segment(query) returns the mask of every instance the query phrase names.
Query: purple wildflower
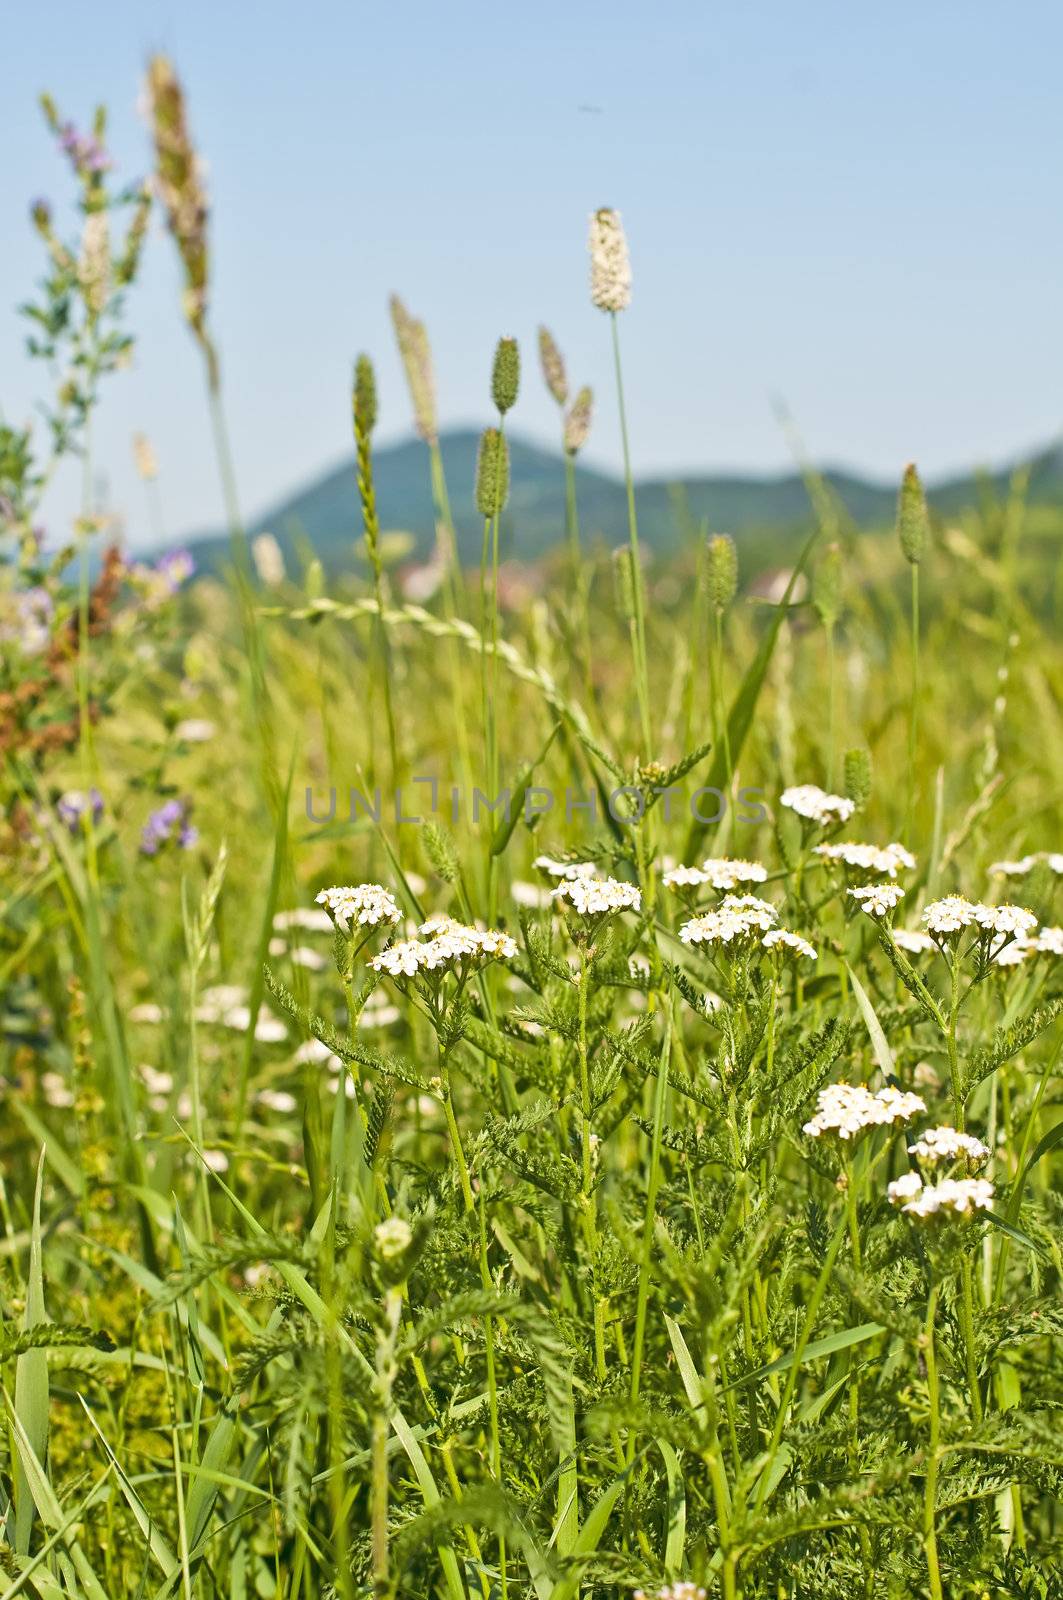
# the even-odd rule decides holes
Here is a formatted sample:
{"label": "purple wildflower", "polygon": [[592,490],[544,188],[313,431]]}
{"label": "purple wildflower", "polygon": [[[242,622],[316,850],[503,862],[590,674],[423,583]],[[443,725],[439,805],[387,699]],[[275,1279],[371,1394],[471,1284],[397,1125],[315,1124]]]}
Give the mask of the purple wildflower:
{"label": "purple wildflower", "polygon": [[87,792],[72,790],[64,793],[57,802],[56,809],[59,818],[71,833],[77,833],[82,825],[82,820],[88,813],[94,823],[98,823],[102,815],[104,803],[100,791],[94,787]]}
{"label": "purple wildflower", "polygon": [[164,582],[169,592],[174,595],[182,584],[188,581],[195,572],[195,560],[187,549],[182,548],[168,552],[161,557],[155,566],[154,571]]}
{"label": "purple wildflower", "polygon": [[11,622],[0,620],[0,640],[16,640],[24,655],[34,655],[39,653],[49,644],[54,608],[52,597],[44,587],[36,586],[17,592],[13,598],[13,605],[8,614],[13,616]]}
{"label": "purple wildflower", "polygon": [[85,170],[91,173],[102,173],[110,168],[111,163],[102,145],[95,136],[88,134],[81,134],[72,122],[68,122],[60,129],[60,146],[71,159],[78,170]]}
{"label": "purple wildflower", "polygon": [[150,815],[142,831],[141,842],[141,853],[155,856],[162,847],[173,841],[181,849],[192,849],[198,840],[198,831],[189,821],[190,805],[188,801],[174,798],[167,801]]}

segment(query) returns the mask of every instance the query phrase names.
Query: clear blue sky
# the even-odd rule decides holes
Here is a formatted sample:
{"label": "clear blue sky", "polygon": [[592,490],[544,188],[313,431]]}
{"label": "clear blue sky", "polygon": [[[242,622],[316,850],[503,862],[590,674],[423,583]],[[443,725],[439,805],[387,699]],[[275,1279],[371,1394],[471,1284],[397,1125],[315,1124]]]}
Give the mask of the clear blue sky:
{"label": "clear blue sky", "polygon": [[[586,294],[585,217],[594,205],[620,207],[631,243],[636,288],[623,324],[635,465],[639,471],[782,467],[787,455],[769,400],[784,395],[816,457],[892,478],[914,456],[929,474],[1010,457],[1057,434],[1062,418],[1060,335],[1063,9],[1047,0],[949,3],[664,3],[537,0],[534,6],[401,4],[107,0],[91,5],[24,6],[8,29],[0,121],[0,403],[9,419],[28,415],[34,395],[16,307],[39,271],[40,247],[25,218],[31,196],[67,196],[67,174],[40,122],[35,93],[48,86],[66,115],[85,123],[97,98],[111,106],[113,154],[130,176],[146,169],[149,145],[135,109],[143,63],[152,48],[172,53],[188,89],[193,132],[208,161],[213,214],[214,304],[243,503],[253,513],[336,461],[348,447],[349,362],[364,347],[379,361],[382,438],[404,433],[409,415],[386,316],[387,293],[397,288],[432,332],[444,422],[488,421],[487,378],[494,338],[512,332],[523,341],[527,377],[513,427],[553,440],[557,419],[538,377],[532,340],[540,319],[553,327],[576,382],[591,381],[603,395],[589,456],[610,465],[619,459],[606,323]],[[140,337],[134,369],[111,382],[97,432],[97,466],[135,544],[147,536],[143,500],[130,463],[129,437],[141,427],[161,456],[167,521],[175,535],[220,520],[197,355],[177,314],[178,275],[169,239],[156,226],[132,306]],[[73,483],[59,483],[49,508],[56,537],[76,503]]]}

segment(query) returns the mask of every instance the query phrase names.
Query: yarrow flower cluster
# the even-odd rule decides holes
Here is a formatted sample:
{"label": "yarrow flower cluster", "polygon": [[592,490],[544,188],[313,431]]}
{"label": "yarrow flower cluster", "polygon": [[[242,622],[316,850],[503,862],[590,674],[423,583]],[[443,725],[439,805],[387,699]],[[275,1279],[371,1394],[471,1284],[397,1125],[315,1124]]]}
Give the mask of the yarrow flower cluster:
{"label": "yarrow flower cluster", "polygon": [[345,934],[349,933],[352,923],[367,927],[375,927],[384,922],[395,924],[401,920],[401,911],[392,894],[382,886],[374,883],[365,883],[354,886],[336,886],[323,889],[315,898],[316,903],[324,906],[339,930]]}
{"label": "yarrow flower cluster", "polygon": [[567,900],[581,916],[598,916],[630,909],[637,910],[641,909],[641,893],[637,886],[610,877],[602,879],[588,875],[582,875],[564,880],[552,893],[553,897]]}
{"label": "yarrow flower cluster", "polygon": [[883,874],[895,879],[899,868],[913,870],[917,860],[899,843],[892,843],[885,847],[859,843],[842,842],[819,844],[814,853],[829,861],[839,862],[861,872]]}
{"label": "yarrow flower cluster", "polygon": [[892,932],[893,939],[898,948],[912,954],[925,953],[935,951],[937,947],[933,939],[927,933],[917,930],[894,928]]}
{"label": "yarrow flower cluster", "polygon": [[926,1187],[917,1173],[909,1172],[888,1185],[887,1193],[891,1204],[910,1215],[923,1219],[945,1212],[956,1216],[967,1217],[990,1207],[994,1194],[993,1184],[984,1178],[946,1179],[936,1185]]}
{"label": "yarrow flower cluster", "polygon": [[818,1111],[802,1128],[811,1139],[831,1133],[843,1141],[849,1141],[868,1128],[906,1122],[925,1109],[925,1102],[917,1095],[900,1091],[890,1085],[874,1093],[864,1086],[842,1083],[829,1085],[818,1092]]}
{"label": "yarrow flower cluster", "polygon": [[419,931],[432,936],[424,940],[410,939],[392,944],[368,962],[370,968],[397,978],[415,977],[421,971],[433,972],[463,961],[479,962],[499,958],[509,960],[517,956],[517,946],[512,937],[499,930],[483,930],[465,925],[443,914],[438,914],[420,926]]}
{"label": "yarrow flower cluster", "polygon": [[718,908],[685,922],[679,929],[679,938],[687,945],[720,943],[727,944],[770,929],[777,920],[777,911],[773,905],[754,896],[740,896],[726,895]]}
{"label": "yarrow flower cluster", "polygon": [[786,788],[780,798],[781,804],[799,816],[820,826],[827,826],[832,823],[848,821],[855,812],[855,802],[845,797],[828,793],[815,785],[805,784]]}
{"label": "yarrow flower cluster", "polygon": [[929,933],[950,935],[961,931],[975,922],[975,907],[964,897],[957,895],[949,895],[930,903],[924,909],[922,919]]}
{"label": "yarrow flower cluster", "polygon": [[1039,954],[1063,956],[1063,928],[1055,927],[1040,928],[1035,938],[1024,932],[1016,933],[1008,942],[1000,946],[991,957],[993,964],[1004,968],[1021,965],[1028,959]]}
{"label": "yarrow flower cluster", "polygon": [[379,1256],[385,1261],[391,1261],[402,1255],[408,1248],[412,1240],[412,1231],[408,1222],[401,1218],[392,1216],[382,1221],[374,1228],[374,1239]]}
{"label": "yarrow flower cluster", "polygon": [[938,1163],[963,1158],[975,1162],[987,1160],[990,1152],[982,1142],[973,1136],[948,1126],[940,1126],[925,1130],[917,1141],[908,1147],[909,1153],[928,1163]]}
{"label": "yarrow flower cluster", "polygon": [[861,887],[850,888],[847,893],[859,903],[861,909],[876,917],[881,917],[896,908],[906,891],[894,882],[885,882]]}
{"label": "yarrow flower cluster", "polygon": [[87,792],[71,790],[64,793],[59,799],[56,805],[56,811],[62,823],[73,833],[79,833],[84,816],[91,816],[93,823],[99,822],[104,808],[103,797],[98,789],[94,787]]}
{"label": "yarrow flower cluster", "polygon": [[795,958],[801,956],[813,960],[818,959],[817,952],[809,942],[792,931],[784,929],[774,929],[765,933],[761,941],[763,947],[769,949],[781,949],[783,953],[792,952]]}
{"label": "yarrow flower cluster", "polygon": [[681,866],[665,872],[662,879],[664,885],[671,888],[692,887],[707,885],[719,891],[731,891],[740,883],[763,882],[768,878],[767,869],[758,863],[742,859],[720,858],[710,858],[705,860],[700,868],[692,866]]}
{"label": "yarrow flower cluster", "polygon": [[571,879],[583,877],[596,877],[597,869],[593,862],[561,862],[547,855],[539,855],[533,863],[534,868],[550,876],[561,879]]}
{"label": "yarrow flower cluster", "polygon": [[200,836],[196,827],[190,823],[190,803],[186,800],[176,798],[167,801],[150,815],[142,830],[140,849],[142,854],[154,856],[165,846],[172,842],[184,850],[192,849]]}
{"label": "yarrow flower cluster", "polygon": [[[958,935],[967,927],[977,927],[982,938],[983,952],[998,966],[1007,967],[1021,964],[1032,951],[1035,946],[1030,937],[1037,928],[1037,919],[1033,913],[1022,907],[1006,904],[992,906],[970,901],[960,895],[950,895],[928,904],[923,913],[924,925],[937,940]],[[1002,935],[1001,941],[991,950],[992,935]]]}
{"label": "yarrow flower cluster", "polygon": [[[689,1581],[680,1581],[663,1587],[656,1591],[655,1600],[707,1600],[707,1591],[701,1586]],[[633,1600],[651,1600],[644,1590],[639,1589],[635,1592]]]}
{"label": "yarrow flower cluster", "polygon": [[980,927],[988,931],[1010,935],[1024,936],[1032,932],[1038,925],[1035,915],[1024,908],[1009,904],[993,906],[975,904],[973,908],[974,918]]}
{"label": "yarrow flower cluster", "polygon": [[1045,864],[1054,874],[1063,876],[1063,853],[1055,852],[1038,852],[1032,854],[1028,854],[1016,861],[1000,861],[991,864],[989,871],[991,875],[1006,876],[1027,876],[1038,864]]}

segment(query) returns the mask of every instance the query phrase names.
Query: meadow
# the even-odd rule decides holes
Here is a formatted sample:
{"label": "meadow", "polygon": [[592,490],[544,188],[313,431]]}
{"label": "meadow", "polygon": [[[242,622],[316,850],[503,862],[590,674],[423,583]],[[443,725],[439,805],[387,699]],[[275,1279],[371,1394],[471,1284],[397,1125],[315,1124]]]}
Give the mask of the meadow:
{"label": "meadow", "polygon": [[[288,564],[274,541],[242,535],[210,296],[209,209],[180,80],[161,57],[148,70],[153,182],[123,187],[107,156],[105,115],[81,132],[46,100],[46,122],[70,160],[74,218],[35,206],[45,276],[28,311],[47,421],[31,430],[0,424],[0,1001],[1,1598],[577,1600],[592,1596],[800,1600],[1050,1600],[1061,1581],[1059,1072],[1063,1037],[1063,510],[1027,504],[1025,476],[945,520],[928,507],[916,469],[899,462],[896,526],[862,531],[811,468],[807,533],[749,543],[696,524],[665,562],[641,545],[630,469],[627,526],[581,528],[575,464],[595,417],[549,332],[531,349],[504,337],[487,372],[475,503],[484,528],[480,564],[459,563],[442,463],[429,332],[398,298],[391,309],[438,519],[435,554],[411,573],[380,523],[372,478],[377,385],[370,357],[352,358],[352,444],[361,506],[348,575],[329,580],[310,549]],[[125,557],[91,510],[92,418],[135,340],[137,265],[156,208],[184,274],[180,314],[200,349],[232,554],[225,576],[197,575],[188,553]],[[566,523],[530,577],[499,558],[508,479],[506,429],[524,386],[545,381],[556,402],[565,463]],[[613,347],[623,415],[623,318],[633,287],[620,217],[592,214],[588,311]],[[86,514],[42,540],[39,508],[56,465],[74,456],[85,464]],[[161,487],[149,444],[139,443],[147,493]]]}

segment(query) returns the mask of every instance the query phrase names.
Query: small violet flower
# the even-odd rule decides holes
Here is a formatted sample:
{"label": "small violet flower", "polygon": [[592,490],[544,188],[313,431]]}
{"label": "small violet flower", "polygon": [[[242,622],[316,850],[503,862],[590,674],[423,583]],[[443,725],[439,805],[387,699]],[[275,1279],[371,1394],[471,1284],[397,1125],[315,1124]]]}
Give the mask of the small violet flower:
{"label": "small violet flower", "polygon": [[192,849],[199,839],[199,832],[189,821],[190,803],[176,798],[167,801],[150,815],[142,831],[140,847],[142,854],[155,856],[162,847],[172,842],[184,850]]}

